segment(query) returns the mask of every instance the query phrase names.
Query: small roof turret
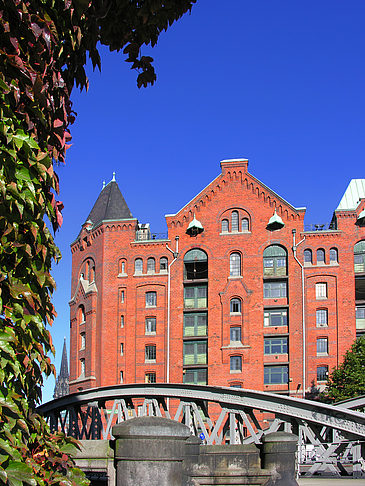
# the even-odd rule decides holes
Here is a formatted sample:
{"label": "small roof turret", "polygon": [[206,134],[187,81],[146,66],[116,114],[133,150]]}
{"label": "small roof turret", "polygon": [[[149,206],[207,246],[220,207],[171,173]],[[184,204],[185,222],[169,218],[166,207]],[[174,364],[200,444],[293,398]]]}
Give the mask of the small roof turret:
{"label": "small roof turret", "polygon": [[91,220],[94,226],[105,220],[120,220],[133,218],[132,214],[123,196],[115,179],[115,172],[113,172],[113,178],[102,190],[99,196],[87,218],[87,221]]}

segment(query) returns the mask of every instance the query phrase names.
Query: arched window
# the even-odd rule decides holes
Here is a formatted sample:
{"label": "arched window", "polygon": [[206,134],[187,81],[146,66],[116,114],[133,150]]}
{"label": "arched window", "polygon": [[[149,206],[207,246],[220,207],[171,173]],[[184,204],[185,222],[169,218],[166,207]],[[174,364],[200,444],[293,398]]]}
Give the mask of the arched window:
{"label": "arched window", "polygon": [[229,223],[227,219],[223,219],[221,225],[221,231],[222,233],[229,232]]}
{"label": "arched window", "polygon": [[312,250],[308,249],[305,249],[304,252],[304,263],[312,263]]}
{"label": "arched window", "polygon": [[264,276],[283,276],[287,275],[287,251],[282,247],[278,245],[271,245],[264,250],[263,256]]}
{"label": "arched window", "polygon": [[121,274],[126,275],[127,271],[126,260],[124,259],[120,259],[119,262],[119,274]]}
{"label": "arched window", "polygon": [[234,232],[238,232],[239,230],[239,216],[238,211],[232,211],[231,218],[231,231]]}
{"label": "arched window", "polygon": [[240,254],[235,252],[236,253],[231,253],[230,258],[230,276],[240,276],[241,274],[241,258]]}
{"label": "arched window", "polygon": [[188,251],[184,257],[184,280],[199,280],[208,278],[208,259],[207,254],[202,250],[197,248]]}
{"label": "arched window", "polygon": [[152,258],[148,258],[147,263],[147,273],[155,273],[155,259],[151,257]]}
{"label": "arched window", "polygon": [[241,300],[238,298],[232,298],[230,302],[230,313],[239,314],[241,313]]}
{"label": "arched window", "polygon": [[330,251],[330,263],[338,263],[338,252],[337,248],[331,248]]}
{"label": "arched window", "polygon": [[318,249],[316,253],[317,255],[317,264],[324,264],[325,262],[325,253],[324,249],[320,249],[322,248]]}
{"label": "arched window", "polygon": [[80,306],[78,310],[78,323],[80,324],[85,322],[86,318],[85,313],[85,309],[83,305],[80,305]]}
{"label": "arched window", "polygon": [[249,222],[248,218],[243,218],[241,222],[242,226],[242,231],[249,231]]}
{"label": "arched window", "polygon": [[363,240],[359,242],[354,246],[354,265],[355,273],[364,273],[365,271],[365,240]]}
{"label": "arched window", "polygon": [[135,274],[142,274],[143,270],[143,260],[141,258],[137,258],[135,261]]}
{"label": "arched window", "polygon": [[166,257],[162,257],[161,259],[160,257],[160,272],[164,272],[168,270],[168,259]]}

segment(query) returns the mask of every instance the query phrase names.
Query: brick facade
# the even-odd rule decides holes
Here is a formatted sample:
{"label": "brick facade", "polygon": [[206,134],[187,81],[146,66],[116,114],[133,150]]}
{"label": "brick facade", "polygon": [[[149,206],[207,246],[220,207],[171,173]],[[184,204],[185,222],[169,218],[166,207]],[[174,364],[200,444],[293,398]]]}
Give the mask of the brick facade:
{"label": "brick facade", "polygon": [[[354,209],[336,209],[330,229],[318,227],[311,231],[304,231],[305,208],[295,208],[247,172],[247,159],[221,161],[222,173],[176,214],[166,216],[168,238],[152,237],[148,225],[140,225],[126,207],[119,215],[117,203],[112,212],[107,207],[113,197],[125,203],[114,180],[105,187],[76,240],[72,245],[72,298],[70,302],[70,393],[85,388],[146,381],[204,383],[298,394],[313,383],[324,384],[326,371],[337,365],[356,337],[356,322],[360,333],[364,327],[361,308],[365,307],[364,281],[365,228],[359,215],[365,208],[365,199],[361,198]],[[203,226],[203,231],[193,237],[185,232],[194,218]],[[354,246],[364,240],[364,256],[361,243],[355,274],[354,265]],[[279,230],[267,224],[272,216],[279,221]]]}

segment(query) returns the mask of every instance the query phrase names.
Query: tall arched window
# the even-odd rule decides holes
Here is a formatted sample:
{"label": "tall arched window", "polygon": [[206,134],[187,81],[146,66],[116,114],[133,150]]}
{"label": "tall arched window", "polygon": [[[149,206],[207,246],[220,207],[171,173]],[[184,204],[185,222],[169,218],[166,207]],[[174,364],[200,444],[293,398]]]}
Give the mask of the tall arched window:
{"label": "tall arched window", "polygon": [[155,259],[151,257],[152,258],[148,258],[147,263],[147,273],[155,273]]}
{"label": "tall arched window", "polygon": [[84,306],[82,305],[80,305],[78,311],[78,317],[77,315],[78,322],[79,324],[84,323],[86,319],[85,310]]}
{"label": "tall arched window", "polygon": [[221,232],[224,233],[229,231],[229,223],[227,219],[223,219],[221,223]]}
{"label": "tall arched window", "polygon": [[239,230],[239,216],[238,211],[232,211],[231,218],[231,231],[234,232],[238,232]]}
{"label": "tall arched window", "polygon": [[324,249],[320,249],[322,248],[318,249],[316,253],[317,253],[317,264],[324,264],[325,262],[325,253]]}
{"label": "tall arched window", "polygon": [[364,273],[365,271],[365,240],[363,240],[359,242],[354,246],[354,265],[355,273]]}
{"label": "tall arched window", "polygon": [[312,263],[312,250],[308,249],[305,249],[304,252],[304,262],[307,263]]}
{"label": "tall arched window", "polygon": [[196,248],[188,251],[184,257],[184,280],[199,280],[208,278],[208,258],[206,253],[202,250]]}
{"label": "tall arched window", "polygon": [[236,253],[231,253],[230,258],[230,276],[240,276],[241,274],[241,256],[239,253],[235,252]]}
{"label": "tall arched window", "polygon": [[230,313],[239,314],[241,313],[241,300],[238,298],[232,298],[230,302]]}
{"label": "tall arched window", "polygon": [[331,248],[330,251],[330,263],[338,263],[338,252],[337,248]]}
{"label": "tall arched window", "polygon": [[241,224],[242,224],[242,228],[241,226],[242,231],[249,231],[249,222],[248,218],[243,218]]}
{"label": "tall arched window", "polygon": [[141,258],[137,258],[135,261],[135,274],[142,274],[143,272],[143,260]]}
{"label": "tall arched window", "polygon": [[271,245],[264,250],[263,256],[264,276],[283,276],[287,275],[287,253],[286,249],[278,245]]}

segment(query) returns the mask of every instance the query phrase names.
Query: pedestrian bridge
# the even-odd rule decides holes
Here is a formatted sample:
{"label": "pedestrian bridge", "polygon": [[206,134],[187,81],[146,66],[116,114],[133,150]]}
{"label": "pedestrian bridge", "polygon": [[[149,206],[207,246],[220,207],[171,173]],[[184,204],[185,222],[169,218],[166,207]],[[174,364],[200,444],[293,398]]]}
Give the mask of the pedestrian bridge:
{"label": "pedestrian bridge", "polygon": [[250,443],[260,444],[263,436],[268,433],[283,430],[296,434],[299,438],[298,458],[302,472],[307,475],[329,472],[334,475],[350,474],[357,478],[365,475],[365,414],[355,410],[365,407],[365,396],[335,405],[331,405],[265,392],[233,388],[179,384],[162,384],[142,384],[122,385],[85,390],[49,402],[39,407],[39,411],[46,417],[52,431],[59,430],[78,439],[111,439],[111,426],[124,420],[143,415],[167,417],[183,423],[189,426],[193,434],[199,436],[207,445]]}

